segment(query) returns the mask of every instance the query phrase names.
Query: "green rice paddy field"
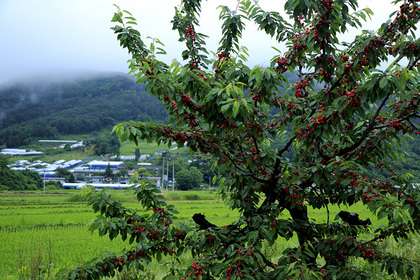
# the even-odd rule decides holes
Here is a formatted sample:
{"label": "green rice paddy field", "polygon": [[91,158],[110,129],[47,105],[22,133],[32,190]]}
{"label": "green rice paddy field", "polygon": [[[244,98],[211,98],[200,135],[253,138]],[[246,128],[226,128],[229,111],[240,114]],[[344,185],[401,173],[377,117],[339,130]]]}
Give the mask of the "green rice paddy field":
{"label": "green rice paddy field", "polygon": [[[96,257],[105,256],[107,252],[117,253],[126,247],[131,247],[128,243],[119,239],[111,241],[106,237],[100,238],[97,232],[91,234],[87,225],[96,216],[83,200],[79,190],[55,190],[54,193],[0,193],[0,279],[56,279],[59,271],[73,268]],[[209,221],[220,226],[230,223],[239,217],[238,212],[230,210],[222,201],[218,200],[216,192],[206,191],[164,193],[169,205],[173,204],[179,212],[177,219],[181,221],[191,221],[192,214],[199,213],[205,214]],[[397,244],[391,240],[384,242],[383,246],[392,251],[415,259],[419,259],[420,240],[419,236],[414,236],[404,244]],[[135,209],[140,207],[130,191],[116,190],[109,190],[116,198],[124,202],[124,206]],[[161,274],[165,272],[165,266],[164,262],[151,264],[150,273],[138,279],[161,279]],[[359,213],[362,219],[371,218],[374,227],[379,226],[382,221],[375,220],[363,205],[353,205],[348,211]],[[319,222],[327,220],[327,211],[322,209],[310,211],[310,218]],[[292,239],[286,244],[278,244],[269,250],[283,250],[284,248],[297,245],[297,239]],[[342,209],[337,208],[330,208],[330,219],[334,219],[335,215]]]}

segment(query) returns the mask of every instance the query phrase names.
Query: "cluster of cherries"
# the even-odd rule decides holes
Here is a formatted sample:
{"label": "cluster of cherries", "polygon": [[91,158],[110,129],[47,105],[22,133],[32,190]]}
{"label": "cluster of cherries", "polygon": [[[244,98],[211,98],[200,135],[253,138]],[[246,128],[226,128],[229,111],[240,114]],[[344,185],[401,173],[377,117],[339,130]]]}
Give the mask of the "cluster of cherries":
{"label": "cluster of cherries", "polygon": [[[350,90],[352,91],[347,92],[346,96],[348,96],[342,101],[346,101],[350,102],[347,104],[352,107],[359,107],[361,105],[360,98],[361,100],[361,95],[356,95],[354,90]],[[356,88],[357,90],[357,87]]]}
{"label": "cluster of cherries", "polygon": [[218,54],[218,60],[216,64],[216,69],[213,71],[217,74],[221,72],[222,72],[222,68],[223,62],[225,59],[230,59],[230,58],[229,54],[227,54],[223,52],[222,52]]}
{"label": "cluster of cherries", "polygon": [[299,194],[297,195],[292,194],[290,195],[289,195],[292,201],[295,201],[295,204],[298,206],[302,206],[302,201],[303,201]]}
{"label": "cluster of cherries", "polygon": [[132,261],[139,258],[139,257],[143,257],[147,255],[147,253],[142,250],[138,250],[134,249],[133,250],[127,253],[125,257],[122,254],[120,257],[116,257],[110,260],[101,264],[100,267],[102,271],[107,272],[114,269],[118,269],[119,267],[123,267],[127,262]]}
{"label": "cluster of cherries", "polygon": [[[226,280],[230,280],[231,279],[233,275],[239,276],[241,279],[242,273],[241,269],[242,261],[240,260],[233,266],[228,268],[226,271],[227,277],[226,275]],[[238,254],[241,255],[241,248],[237,249],[239,250]]]}
{"label": "cluster of cherries", "polygon": [[[393,25],[394,26],[398,27],[398,31],[404,34],[407,34],[410,28],[409,24],[408,26],[409,21],[411,21],[415,20],[420,12],[420,8],[419,7],[416,3],[420,1],[416,0],[409,0],[408,3],[405,3],[400,6],[400,12],[397,13],[396,18]],[[413,4],[412,6],[410,5]]]}
{"label": "cluster of cherries", "polygon": [[293,185],[286,187],[283,189],[287,195],[288,193],[290,198],[297,206],[302,206],[303,204],[303,197],[302,197],[298,194],[294,194],[294,189],[295,189],[297,185],[295,182]]}
{"label": "cluster of cherries", "polygon": [[363,253],[362,256],[366,259],[372,259],[372,260],[376,259],[380,259],[382,257],[376,253],[372,248],[373,248],[373,245],[369,243],[367,244],[363,244],[363,246],[359,244],[360,245],[357,245],[358,250]]}
{"label": "cluster of cherries", "polygon": [[185,37],[190,38],[191,38],[192,41],[195,41],[195,35],[196,33],[192,27],[191,24],[188,24],[188,27],[186,31],[185,32]]}
{"label": "cluster of cherries", "polygon": [[261,101],[262,95],[260,93],[256,93],[256,94],[252,92],[251,93],[252,99],[257,102]]}
{"label": "cluster of cherries", "polygon": [[186,277],[182,278],[181,279],[181,280],[185,280],[189,279],[190,275],[194,280],[194,276],[196,280],[200,279],[200,276],[204,274],[204,272],[205,266],[201,265],[200,261],[199,260],[194,262],[193,261],[192,265],[191,265],[194,270],[194,272],[190,272]]}
{"label": "cluster of cherries", "polygon": [[308,80],[311,80],[314,78],[310,77],[306,80],[302,79],[298,82],[296,82],[296,85],[294,87],[296,90],[295,96],[298,98],[300,98],[304,96],[304,90],[308,85]]}
{"label": "cluster of cherries", "polygon": [[172,221],[169,216],[165,213],[165,209],[163,208],[157,207],[152,209],[154,213],[160,214],[160,218],[161,222],[163,222],[165,227],[167,228],[171,223],[172,225]]}
{"label": "cluster of cherries", "polygon": [[[419,92],[414,92],[413,95],[413,97],[406,101],[402,100],[400,100],[394,104],[394,112],[398,114],[398,116],[399,118],[402,114],[410,112],[415,112],[418,108],[420,104],[420,97],[418,93]],[[408,105],[407,103],[408,101]]]}
{"label": "cluster of cherries", "polygon": [[206,242],[210,244],[213,244],[215,242],[214,238],[212,234],[208,232],[207,231],[204,235],[206,239]]}

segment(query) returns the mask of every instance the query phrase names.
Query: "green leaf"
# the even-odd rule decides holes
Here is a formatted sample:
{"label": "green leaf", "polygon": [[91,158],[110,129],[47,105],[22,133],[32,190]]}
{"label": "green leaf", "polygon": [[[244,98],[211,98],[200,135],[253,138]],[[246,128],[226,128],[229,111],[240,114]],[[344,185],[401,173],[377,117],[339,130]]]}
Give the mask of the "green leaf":
{"label": "green leaf", "polygon": [[360,121],[362,122],[358,122],[356,126],[355,125],[354,130],[356,130],[362,126],[364,125],[365,121]]}
{"label": "green leaf", "polygon": [[257,239],[259,234],[258,235],[258,231],[252,231],[247,234],[247,238],[252,242],[253,242]]}
{"label": "green leaf", "polygon": [[238,113],[240,104],[238,100],[236,100],[235,102],[234,100],[233,109],[233,117],[236,117]]}
{"label": "green leaf", "polygon": [[382,78],[379,83],[380,88],[383,89],[388,83],[388,79],[386,76]]}
{"label": "green leaf", "polygon": [[222,106],[221,109],[222,112],[226,112],[230,109],[231,105],[232,104],[226,104]]}
{"label": "green leaf", "polygon": [[213,266],[213,271],[214,275],[220,275],[220,274],[224,267],[223,263],[217,263],[217,264]]}
{"label": "green leaf", "polygon": [[123,22],[120,14],[118,13],[114,13],[114,15],[112,19],[112,22],[118,22],[122,24]]}

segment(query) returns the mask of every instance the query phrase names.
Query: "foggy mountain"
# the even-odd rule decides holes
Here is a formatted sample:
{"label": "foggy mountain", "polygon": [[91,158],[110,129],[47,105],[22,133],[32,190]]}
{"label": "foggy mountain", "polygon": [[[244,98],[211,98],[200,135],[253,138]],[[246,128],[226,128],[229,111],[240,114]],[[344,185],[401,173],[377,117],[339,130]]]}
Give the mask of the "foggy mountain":
{"label": "foggy mountain", "polygon": [[68,74],[64,76],[58,74],[45,76],[41,75],[17,79],[0,85],[0,146],[15,147],[28,144],[40,138],[49,139],[67,134],[88,133],[99,130],[105,127],[111,127],[121,121],[132,120],[143,121],[168,122],[169,118],[163,106],[159,100],[145,91],[145,85],[136,84],[134,80],[125,74],[117,73],[80,73],[76,75]]}

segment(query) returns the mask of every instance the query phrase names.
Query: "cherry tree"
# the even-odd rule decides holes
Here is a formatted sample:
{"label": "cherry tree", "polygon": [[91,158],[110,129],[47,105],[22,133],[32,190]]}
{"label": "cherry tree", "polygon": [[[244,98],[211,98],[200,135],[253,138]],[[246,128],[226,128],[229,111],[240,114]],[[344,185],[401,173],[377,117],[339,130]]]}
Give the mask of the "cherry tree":
{"label": "cherry tree", "polygon": [[[172,125],[129,121],[116,125],[114,129],[122,141],[154,141],[160,144],[188,146],[191,150],[212,155],[219,175],[213,180],[219,184],[219,194],[230,207],[241,212],[238,220],[228,225],[215,225],[208,222],[203,214],[194,214],[194,223],[174,223],[176,210],[165,203],[157,191],[141,183],[135,191],[139,202],[147,209],[153,210],[152,215],[142,214],[125,207],[104,192],[89,194],[89,203],[103,216],[92,224],[92,229],[112,239],[120,235],[135,245],[133,249],[72,271],[71,278],[97,278],[112,274],[126,266],[142,269],[145,264],[166,255],[178,262],[183,254],[190,254],[191,262],[188,266],[176,265],[164,279],[371,279],[377,277],[356,259],[376,265],[383,274],[397,274],[401,277],[419,278],[419,263],[381,250],[379,243],[390,236],[399,241],[420,230],[419,190],[410,181],[410,177],[392,170],[392,162],[400,158],[406,137],[416,137],[419,133],[419,82],[420,43],[414,32],[420,18],[419,0],[393,0],[397,11],[375,31],[362,30],[363,23],[373,13],[368,9],[359,9],[357,0],[286,0],[284,8],[288,18],[283,18],[279,12],[262,11],[257,1],[239,1],[236,10],[221,6],[222,36],[215,56],[206,51],[206,35],[199,32],[200,0],[184,0],[176,10],[172,23],[186,49],[182,53],[183,62],[174,61],[170,64],[164,62],[165,47],[157,38],[147,45],[139,31],[134,28],[136,21],[129,12],[118,10],[112,19],[116,24],[113,29],[120,43],[132,56],[130,68],[138,83],[147,83],[146,89],[164,103],[171,117]],[[277,41],[278,47],[287,49],[273,58],[270,67],[249,67],[247,50],[239,45],[247,21],[257,24],[260,30]],[[354,214],[343,211],[337,216],[330,216],[329,206],[347,207],[357,203],[363,204],[380,223],[381,227],[373,228],[368,220],[361,220]],[[266,248],[277,242],[285,242],[296,236],[298,240],[298,246],[274,253]],[[325,223],[310,220],[311,209],[326,209]],[[350,28],[358,28],[359,34],[348,44],[338,39]],[[378,170],[387,172],[389,176],[379,180]],[[297,81],[289,81],[290,74],[296,75]],[[294,154],[293,160],[285,154]]]}

